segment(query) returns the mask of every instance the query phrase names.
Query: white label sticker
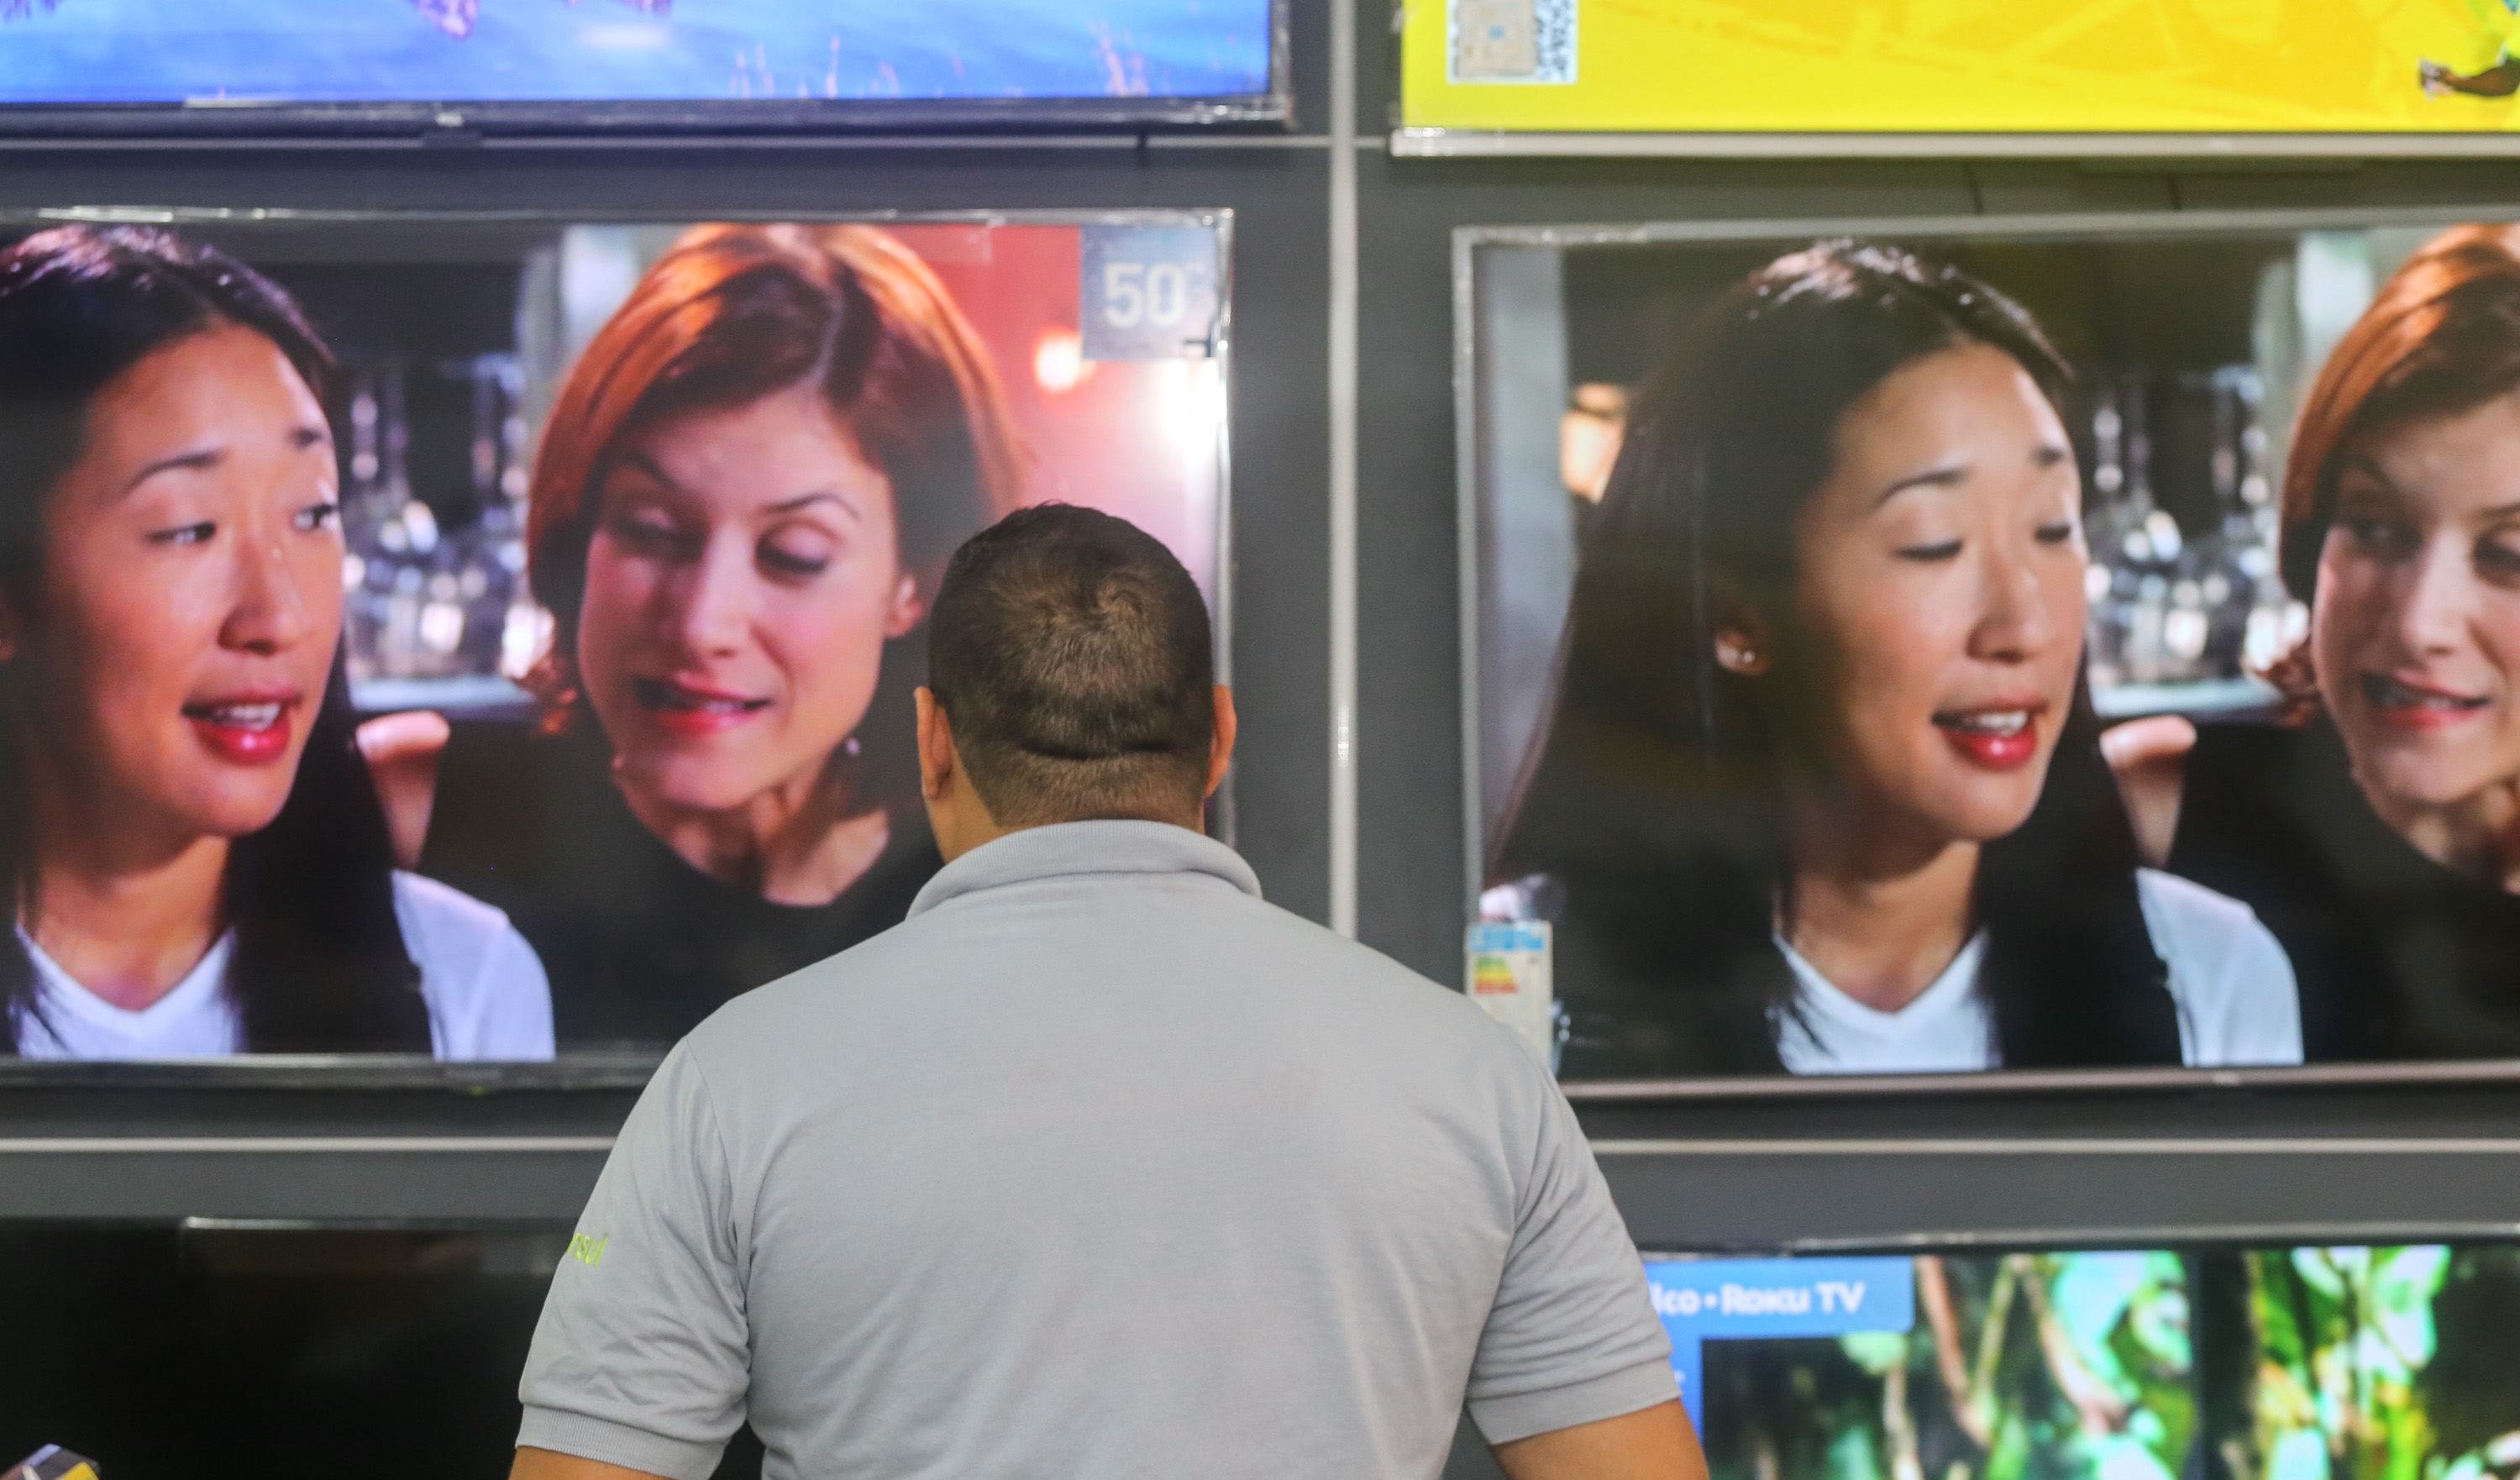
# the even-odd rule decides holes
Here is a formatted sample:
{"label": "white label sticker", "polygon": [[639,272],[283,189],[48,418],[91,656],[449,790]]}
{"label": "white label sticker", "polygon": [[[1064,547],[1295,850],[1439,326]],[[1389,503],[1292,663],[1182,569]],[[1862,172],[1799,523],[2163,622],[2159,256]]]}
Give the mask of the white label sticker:
{"label": "white label sticker", "polygon": [[1448,79],[1454,83],[1572,85],[1577,80],[1577,0],[1448,0]]}
{"label": "white label sticker", "polygon": [[1469,925],[1464,941],[1469,994],[1484,1010],[1521,1035],[1547,1059],[1552,1045],[1552,926],[1546,921],[1482,921]]}

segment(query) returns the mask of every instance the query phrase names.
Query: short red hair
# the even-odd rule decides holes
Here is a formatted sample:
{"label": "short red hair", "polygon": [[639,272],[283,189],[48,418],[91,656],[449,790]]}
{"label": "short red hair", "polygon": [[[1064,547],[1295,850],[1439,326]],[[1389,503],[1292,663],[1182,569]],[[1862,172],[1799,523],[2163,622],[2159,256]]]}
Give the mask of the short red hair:
{"label": "short red hair", "polygon": [[2467,411],[2520,387],[2520,226],[2462,224],[2432,238],[2393,274],[2322,365],[2303,405],[2286,462],[2280,510],[2280,554],[2285,587],[2304,604],[2314,601],[2318,556],[2332,518],[2344,452],[2356,437],[2395,423]]}
{"label": "short red hair", "polygon": [[579,357],[560,388],[533,465],[525,539],[533,591],[554,618],[555,638],[531,684],[560,720],[575,702],[574,648],[601,481],[624,439],[663,418],[691,410],[737,407],[796,385],[817,384],[864,458],[892,482],[903,566],[929,596],[951,550],[1018,503],[1019,454],[995,371],[980,340],[932,271],[891,235],[863,225],[706,224],[691,228],[654,263]]}

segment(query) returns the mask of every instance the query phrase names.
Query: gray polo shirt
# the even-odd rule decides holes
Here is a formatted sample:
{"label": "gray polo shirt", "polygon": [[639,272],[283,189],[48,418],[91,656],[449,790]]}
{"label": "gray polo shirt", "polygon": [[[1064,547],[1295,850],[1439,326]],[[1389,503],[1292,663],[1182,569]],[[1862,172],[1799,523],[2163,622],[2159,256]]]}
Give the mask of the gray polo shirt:
{"label": "gray polo shirt", "polygon": [[746,1416],[768,1447],[767,1479],[1038,1477],[1432,1477],[1440,1473],[1462,1402],[1493,1443],[1635,1412],[1676,1397],[1668,1348],[1634,1250],[1569,1108],[1530,1049],[1463,998],[1260,899],[1256,878],[1234,851],[1186,830],[1146,822],[1088,822],[1021,831],[972,851],[938,874],[897,929],[733,1002],[671,1053],[629,1118],[553,1284],[524,1372],[521,1443],[685,1480],[704,1480]]}

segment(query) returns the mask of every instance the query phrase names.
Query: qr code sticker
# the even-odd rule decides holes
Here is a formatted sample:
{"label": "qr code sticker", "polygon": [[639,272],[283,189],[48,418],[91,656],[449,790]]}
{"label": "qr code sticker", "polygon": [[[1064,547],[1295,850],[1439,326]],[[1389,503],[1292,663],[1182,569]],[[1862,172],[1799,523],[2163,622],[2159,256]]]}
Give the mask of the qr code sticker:
{"label": "qr code sticker", "polygon": [[1449,78],[1454,83],[1574,84],[1577,79],[1577,0],[1448,0]]}

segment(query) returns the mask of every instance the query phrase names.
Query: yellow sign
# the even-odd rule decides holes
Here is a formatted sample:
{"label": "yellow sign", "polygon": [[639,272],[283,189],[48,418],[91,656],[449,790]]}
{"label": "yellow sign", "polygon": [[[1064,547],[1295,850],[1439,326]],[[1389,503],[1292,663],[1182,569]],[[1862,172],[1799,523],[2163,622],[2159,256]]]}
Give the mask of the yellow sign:
{"label": "yellow sign", "polygon": [[1408,128],[1572,132],[1794,133],[2399,133],[2513,131],[2520,79],[2520,17],[2506,0],[1408,0],[1404,23],[1404,123]]}

